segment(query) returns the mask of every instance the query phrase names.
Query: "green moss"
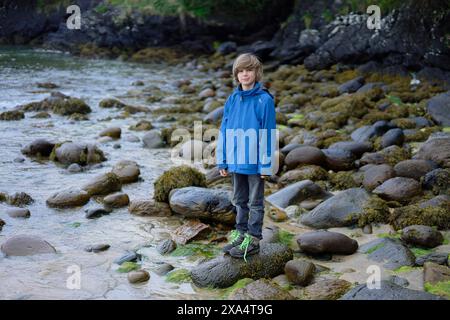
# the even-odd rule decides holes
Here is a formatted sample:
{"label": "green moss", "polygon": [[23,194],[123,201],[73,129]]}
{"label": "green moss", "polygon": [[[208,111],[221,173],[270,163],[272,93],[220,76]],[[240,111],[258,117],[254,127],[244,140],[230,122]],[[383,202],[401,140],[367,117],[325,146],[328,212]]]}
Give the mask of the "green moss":
{"label": "green moss", "polygon": [[191,282],[191,278],[190,271],[186,269],[178,269],[173,271],[172,271],[167,274],[166,279],[167,282],[178,283],[180,283]]}
{"label": "green moss", "polygon": [[111,98],[100,100],[99,107],[104,108],[123,108],[127,105],[126,104],[117,99]]}
{"label": "green moss", "polygon": [[384,149],[380,151],[384,158],[386,163],[392,165],[390,166],[395,166],[397,163],[411,158],[411,153],[406,150],[405,149],[398,146],[390,146],[388,150]]}
{"label": "green moss", "polygon": [[175,257],[184,256],[192,256],[196,257],[201,256],[199,257],[213,258],[220,253],[220,249],[216,245],[210,244],[206,244],[198,242],[192,242],[185,245],[179,245],[170,255]]}
{"label": "green moss", "polygon": [[374,246],[370,248],[364,253],[369,254],[370,254],[383,247],[384,245],[384,243],[380,243],[380,244]]}
{"label": "green moss", "polygon": [[389,223],[393,226],[395,230],[399,230],[411,225],[420,225],[435,226],[439,229],[445,230],[450,228],[450,209],[448,205],[441,207],[431,207],[421,208],[417,205],[411,205],[402,207],[393,210],[389,217]]}
{"label": "green moss", "polygon": [[350,188],[359,187],[359,184],[355,181],[353,177],[354,171],[340,171],[338,172],[329,174],[329,178],[332,186],[333,186],[333,189],[342,190],[348,189]]}
{"label": "green moss", "polygon": [[410,249],[414,254],[417,257],[423,256],[429,254],[433,252],[434,251],[430,249],[426,249],[413,247],[414,248],[410,248]]}
{"label": "green moss", "polygon": [[391,233],[383,233],[377,234],[377,237],[382,238],[401,239],[399,238],[401,238],[401,234],[398,232],[393,234]]}
{"label": "green moss", "polygon": [[294,238],[295,236],[296,235],[288,231],[281,229],[280,229],[278,237],[278,242],[290,247],[292,246],[292,241]]}
{"label": "green moss", "polygon": [[206,179],[204,174],[200,172],[196,169],[186,165],[176,167],[172,168],[165,172],[155,181],[154,186],[154,200],[162,202],[168,202],[169,194],[171,190],[184,187],[193,186],[206,187]]}
{"label": "green moss", "polygon": [[228,299],[228,297],[238,289],[245,287],[245,286],[254,281],[253,279],[249,278],[244,278],[239,280],[230,287],[227,288],[222,291],[224,292],[220,295],[222,299]]}
{"label": "green moss", "polygon": [[74,223],[70,223],[69,226],[75,228],[77,228],[81,226],[81,223],[79,222],[72,222]]}
{"label": "green moss", "polygon": [[420,267],[403,266],[400,267],[392,271],[395,273],[404,273],[411,272],[417,270],[421,270],[424,268]]}
{"label": "green moss", "polygon": [[433,284],[426,282],[424,285],[425,291],[429,292],[429,293],[445,297],[450,300],[450,281],[443,281],[435,284]]}
{"label": "green moss", "polygon": [[128,261],[123,263],[122,263],[120,267],[116,270],[121,273],[126,273],[140,269],[140,265],[134,262],[130,262]]}
{"label": "green moss", "polygon": [[374,223],[382,223],[386,222],[389,212],[389,208],[388,203],[379,197],[374,194],[369,200],[366,205],[363,209],[363,214],[361,217],[361,222],[360,226],[363,226],[367,224]]}
{"label": "green moss", "polygon": [[76,113],[81,114],[86,114],[91,112],[92,111],[90,107],[82,100],[77,98],[69,98],[67,99],[58,99],[55,101],[51,103],[52,107],[52,111],[57,114],[64,115],[71,115]]}

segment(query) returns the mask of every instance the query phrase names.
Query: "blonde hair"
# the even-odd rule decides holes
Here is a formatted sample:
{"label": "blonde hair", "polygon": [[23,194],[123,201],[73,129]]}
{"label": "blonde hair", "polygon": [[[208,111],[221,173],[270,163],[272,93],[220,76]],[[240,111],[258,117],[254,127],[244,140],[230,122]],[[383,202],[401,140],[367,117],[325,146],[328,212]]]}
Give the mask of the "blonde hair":
{"label": "blonde hair", "polygon": [[234,62],[233,65],[232,71],[234,79],[238,84],[239,82],[238,77],[238,73],[243,70],[255,70],[255,81],[258,82],[262,80],[263,74],[263,67],[261,62],[257,56],[253,54],[249,53],[245,53],[238,56]]}

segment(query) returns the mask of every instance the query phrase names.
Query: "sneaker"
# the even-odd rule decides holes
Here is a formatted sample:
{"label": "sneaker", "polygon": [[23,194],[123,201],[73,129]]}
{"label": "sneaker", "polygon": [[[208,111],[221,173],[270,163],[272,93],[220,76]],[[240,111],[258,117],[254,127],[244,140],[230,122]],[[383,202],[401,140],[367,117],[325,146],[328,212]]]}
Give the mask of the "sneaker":
{"label": "sneaker", "polygon": [[222,251],[225,253],[229,253],[230,250],[234,247],[241,244],[244,239],[244,234],[240,232],[237,230],[233,230],[230,235],[230,243],[226,245],[222,248]]}
{"label": "sneaker", "polygon": [[233,247],[229,252],[232,257],[237,258],[244,258],[245,262],[247,262],[246,257],[250,255],[253,255],[259,253],[260,248],[259,243],[259,239],[249,234],[246,234],[244,239],[240,245],[238,246]]}

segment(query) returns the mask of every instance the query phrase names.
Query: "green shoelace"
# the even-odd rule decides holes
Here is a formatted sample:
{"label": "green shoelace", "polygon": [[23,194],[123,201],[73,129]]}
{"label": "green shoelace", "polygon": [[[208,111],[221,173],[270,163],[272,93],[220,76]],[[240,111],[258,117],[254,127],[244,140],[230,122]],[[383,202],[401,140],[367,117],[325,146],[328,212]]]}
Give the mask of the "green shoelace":
{"label": "green shoelace", "polygon": [[239,245],[240,249],[244,251],[244,261],[247,262],[246,258],[248,247],[251,244],[252,238],[249,234],[246,234],[244,239],[242,243]]}
{"label": "green shoelace", "polygon": [[230,243],[233,244],[238,240],[240,236],[240,232],[237,230],[233,230],[232,232],[231,230],[230,237]]}

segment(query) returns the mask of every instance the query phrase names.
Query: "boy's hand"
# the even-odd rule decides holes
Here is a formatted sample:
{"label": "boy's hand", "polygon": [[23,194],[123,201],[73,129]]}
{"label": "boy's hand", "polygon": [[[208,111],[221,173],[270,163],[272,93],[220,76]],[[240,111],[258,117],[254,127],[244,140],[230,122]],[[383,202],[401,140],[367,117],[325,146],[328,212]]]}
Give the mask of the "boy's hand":
{"label": "boy's hand", "polygon": [[220,169],[219,172],[222,177],[224,177],[228,176],[228,173],[226,169]]}

